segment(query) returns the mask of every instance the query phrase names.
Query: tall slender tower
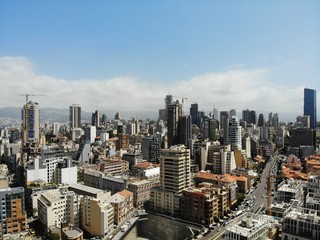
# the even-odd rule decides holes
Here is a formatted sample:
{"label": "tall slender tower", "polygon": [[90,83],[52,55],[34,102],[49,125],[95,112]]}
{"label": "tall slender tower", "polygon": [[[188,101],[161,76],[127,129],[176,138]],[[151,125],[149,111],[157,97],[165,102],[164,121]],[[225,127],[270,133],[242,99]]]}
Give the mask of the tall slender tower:
{"label": "tall slender tower", "polygon": [[241,150],[241,126],[239,125],[239,121],[237,117],[235,116],[233,116],[230,120],[229,126],[228,137],[228,144],[232,145],[231,146],[231,149],[232,151],[237,150]]}
{"label": "tall slender tower", "polygon": [[198,113],[198,104],[196,103],[192,103],[194,104],[191,104],[190,110],[190,114],[192,118],[192,124],[196,124],[197,123]]}
{"label": "tall slender tower", "polygon": [[70,127],[72,128],[76,128],[81,127],[81,107],[79,105],[75,104],[73,104],[73,105],[69,107],[69,115]]}
{"label": "tall slender tower", "polygon": [[23,106],[22,113],[22,122],[23,126],[26,130],[26,134],[25,139],[27,142],[30,141],[36,141],[38,142],[40,138],[40,112],[38,103],[30,101]]}
{"label": "tall slender tower", "polygon": [[179,117],[182,116],[182,106],[179,102],[178,100],[168,106],[167,111],[168,116],[167,120],[168,134],[167,132],[168,138],[168,147],[172,146],[178,143],[178,127]]}
{"label": "tall slender tower", "polygon": [[309,115],[310,117],[310,128],[313,129],[317,128],[317,107],[316,90],[305,88],[304,91],[304,115]]}

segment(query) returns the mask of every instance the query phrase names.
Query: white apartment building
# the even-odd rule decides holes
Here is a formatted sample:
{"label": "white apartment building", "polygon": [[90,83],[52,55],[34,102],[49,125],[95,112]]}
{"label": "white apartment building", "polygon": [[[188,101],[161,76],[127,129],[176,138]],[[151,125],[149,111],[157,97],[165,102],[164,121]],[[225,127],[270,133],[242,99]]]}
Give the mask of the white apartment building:
{"label": "white apartment building", "polygon": [[241,127],[239,124],[239,120],[236,116],[232,116],[229,122],[228,131],[228,144],[232,145],[231,146],[231,150],[233,151],[236,150],[240,150],[242,149],[241,138]]}
{"label": "white apartment building", "polygon": [[104,236],[108,234],[113,229],[114,223],[114,209],[112,205],[106,199],[111,195],[107,194],[103,194],[97,198],[89,197],[87,196],[81,199],[82,221],[82,227],[88,232],[93,235],[100,236]]}
{"label": "white apartment building", "polygon": [[300,201],[298,202],[303,202],[304,196],[303,185],[304,187],[303,181],[299,180],[290,179],[282,182],[278,185],[278,188],[276,194],[276,200],[277,202],[281,202],[290,203],[291,199],[296,200]]}
{"label": "white apartment building", "polygon": [[317,213],[317,211],[298,207],[294,208],[293,207],[289,209],[287,214],[283,217],[282,226],[282,240],[299,240],[316,239],[320,239],[320,217]]}
{"label": "white apartment building", "polygon": [[53,182],[58,184],[63,183],[72,184],[77,182],[77,167],[72,165],[72,158],[66,155],[61,149],[57,150],[51,149],[41,149],[41,156],[32,157],[29,162],[25,171],[25,179],[27,184],[36,181]]}
{"label": "white apartment building", "polygon": [[274,223],[273,219],[265,215],[257,215],[250,213],[246,213],[234,219],[227,224],[225,228],[225,233],[226,239],[231,240],[261,240],[268,239],[268,230]]}
{"label": "white apartment building", "polygon": [[230,145],[223,146],[218,143],[209,146],[207,151],[207,169],[216,174],[223,174],[230,173],[234,170],[236,169],[236,165],[235,156],[233,151],[231,151]]}
{"label": "white apartment building", "polygon": [[38,199],[38,216],[41,222],[48,228],[55,226],[55,227],[60,228],[62,222],[70,223],[76,226],[79,226],[80,206],[80,202],[81,196],[77,195],[72,191],[68,191],[65,189],[55,189],[53,190],[49,190],[42,193]]}

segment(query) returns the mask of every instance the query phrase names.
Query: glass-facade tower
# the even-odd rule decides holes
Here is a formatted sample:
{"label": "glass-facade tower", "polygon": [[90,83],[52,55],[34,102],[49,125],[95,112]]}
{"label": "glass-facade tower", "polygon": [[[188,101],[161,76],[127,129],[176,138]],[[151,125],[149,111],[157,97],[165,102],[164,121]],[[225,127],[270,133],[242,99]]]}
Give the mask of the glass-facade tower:
{"label": "glass-facade tower", "polygon": [[317,109],[316,102],[317,104],[316,94],[316,90],[305,88],[304,91],[304,115],[309,115],[310,117],[310,127],[311,129],[315,129],[317,126]]}

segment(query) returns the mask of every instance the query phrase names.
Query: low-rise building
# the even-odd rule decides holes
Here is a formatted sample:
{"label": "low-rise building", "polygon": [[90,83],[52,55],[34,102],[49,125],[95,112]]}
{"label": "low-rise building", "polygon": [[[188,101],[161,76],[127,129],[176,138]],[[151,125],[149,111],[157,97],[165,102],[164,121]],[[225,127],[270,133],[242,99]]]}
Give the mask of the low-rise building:
{"label": "low-rise building", "polygon": [[297,200],[301,202],[303,202],[304,198],[304,194],[303,187],[304,186],[303,182],[299,180],[290,179],[282,182],[278,185],[278,188],[276,194],[276,198],[275,198],[277,202],[283,202],[288,203],[292,200]]}
{"label": "low-rise building", "polygon": [[109,204],[110,202],[114,209],[114,224],[118,225],[122,223],[130,217],[132,216],[133,212],[133,193],[127,190],[123,190],[123,191],[117,193],[111,196],[108,200]]}
{"label": "low-rise building", "polygon": [[150,189],[156,185],[152,182],[147,180],[142,180],[132,183],[128,184],[128,190],[132,192],[134,195],[134,207],[138,207],[136,208],[143,207],[144,205],[144,203],[150,199]]}
{"label": "low-rise building", "polygon": [[49,190],[42,193],[38,199],[38,215],[39,219],[45,227],[49,228],[54,226],[55,227],[60,228],[61,224],[65,222],[70,223],[76,226],[79,226],[80,210],[79,212],[80,206],[80,196],[71,191],[67,191],[66,189],[55,189],[53,190]]}
{"label": "low-rise building", "polygon": [[204,183],[198,188],[190,188],[183,190],[180,199],[180,217],[189,221],[195,222],[209,226],[214,223],[214,217],[218,217],[219,211],[218,212],[219,206],[219,199],[212,184],[208,183]]}
{"label": "low-rise building", "polygon": [[83,240],[83,231],[77,227],[74,226],[70,224],[62,224],[61,229],[61,239],[64,240]]}
{"label": "low-rise building", "polygon": [[257,215],[250,213],[246,213],[230,221],[226,226],[225,231],[226,239],[233,240],[253,240],[268,239],[270,235],[269,230],[274,225],[275,221],[271,218],[265,215]]}
{"label": "low-rise building", "polygon": [[228,174],[221,175],[215,174],[210,173],[205,171],[201,171],[195,176],[194,180],[196,186],[200,186],[198,185],[203,182],[208,182],[219,188],[224,187],[224,191],[227,190],[229,199],[228,200],[228,205],[229,209],[233,204],[235,204],[237,200],[236,195],[238,187],[237,182],[237,180],[232,176]]}

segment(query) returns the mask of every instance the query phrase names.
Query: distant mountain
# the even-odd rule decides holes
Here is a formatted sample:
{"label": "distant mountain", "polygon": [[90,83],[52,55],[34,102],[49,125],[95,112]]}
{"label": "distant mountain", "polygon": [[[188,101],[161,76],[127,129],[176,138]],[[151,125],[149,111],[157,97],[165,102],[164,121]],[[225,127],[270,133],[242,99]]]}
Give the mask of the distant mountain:
{"label": "distant mountain", "polygon": [[[41,108],[40,111],[40,119],[41,123],[48,122],[61,122],[61,123],[70,121],[69,120],[69,110],[67,109],[46,108],[45,108]],[[7,107],[3,108],[0,108],[0,118],[5,119],[11,119],[16,121],[20,121],[21,119],[21,108]],[[82,111],[81,114],[83,120],[88,122],[91,118],[91,113],[86,112]]]}
{"label": "distant mountain", "polygon": [[[40,108],[40,119],[41,123],[51,122],[59,122],[61,123],[69,121],[69,109],[45,108]],[[132,117],[140,119],[158,119],[158,111],[129,111],[123,112],[119,111],[121,118],[128,119]],[[21,108],[9,107],[5,107],[0,109],[0,120],[6,119],[6,121],[12,120],[13,121],[21,121]],[[92,113],[86,112],[82,110],[81,113],[81,117],[82,121],[90,122],[91,120]],[[114,119],[116,111],[101,111],[101,113],[106,113],[108,119]]]}

